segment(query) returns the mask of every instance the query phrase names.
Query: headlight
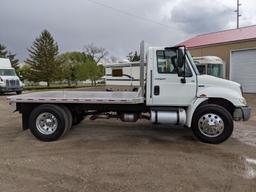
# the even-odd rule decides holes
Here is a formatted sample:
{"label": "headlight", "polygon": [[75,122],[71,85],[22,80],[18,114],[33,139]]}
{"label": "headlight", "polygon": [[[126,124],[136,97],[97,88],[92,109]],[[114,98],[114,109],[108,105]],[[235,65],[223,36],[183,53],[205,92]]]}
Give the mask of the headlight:
{"label": "headlight", "polygon": [[22,83],[20,80],[20,86],[23,87],[24,87],[23,81]]}
{"label": "headlight", "polygon": [[242,104],[246,106],[247,104],[246,100],[244,98],[240,98],[239,100]]}

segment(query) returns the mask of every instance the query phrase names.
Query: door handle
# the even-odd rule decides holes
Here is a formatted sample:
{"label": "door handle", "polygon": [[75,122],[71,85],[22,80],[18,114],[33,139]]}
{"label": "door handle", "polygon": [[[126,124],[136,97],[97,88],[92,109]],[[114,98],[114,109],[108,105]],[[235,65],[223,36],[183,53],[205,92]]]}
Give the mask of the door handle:
{"label": "door handle", "polygon": [[160,86],[154,86],[154,95],[160,95]]}
{"label": "door handle", "polygon": [[166,80],[166,78],[155,78],[155,80]]}

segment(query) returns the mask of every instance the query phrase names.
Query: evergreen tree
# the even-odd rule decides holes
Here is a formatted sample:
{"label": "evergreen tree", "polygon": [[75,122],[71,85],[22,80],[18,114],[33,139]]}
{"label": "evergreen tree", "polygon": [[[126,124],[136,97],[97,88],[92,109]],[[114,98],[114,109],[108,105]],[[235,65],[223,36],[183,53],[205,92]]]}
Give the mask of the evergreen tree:
{"label": "evergreen tree", "polygon": [[6,58],[7,54],[8,51],[7,51],[5,46],[1,44],[0,45],[0,58]]}
{"label": "evergreen tree", "polygon": [[136,50],[135,53],[131,52],[130,51],[127,57],[130,62],[135,62],[140,60],[140,54],[139,56]]}
{"label": "evergreen tree", "polygon": [[140,54],[139,56],[136,50],[133,56],[132,62],[139,61],[140,59]]}
{"label": "evergreen tree", "polygon": [[16,72],[19,67],[18,64],[19,64],[19,60],[15,58],[16,54],[12,54],[11,51],[7,51],[6,48],[7,47],[1,44],[0,45],[0,58],[9,58],[10,61],[13,68],[15,68]]}
{"label": "evergreen tree", "polygon": [[10,61],[13,68],[17,71],[19,68],[19,60],[15,58],[16,54],[12,54],[9,50],[7,57],[7,59],[8,57]]}
{"label": "evergreen tree", "polygon": [[57,80],[60,80],[62,76],[61,64],[63,64],[57,59],[58,51],[58,46],[51,34],[46,30],[44,30],[40,35],[38,38],[36,38],[32,45],[30,49],[28,49],[29,54],[29,58],[25,61],[30,67],[30,77],[32,81],[37,82],[43,81],[47,82],[47,86],[50,86],[50,83]]}

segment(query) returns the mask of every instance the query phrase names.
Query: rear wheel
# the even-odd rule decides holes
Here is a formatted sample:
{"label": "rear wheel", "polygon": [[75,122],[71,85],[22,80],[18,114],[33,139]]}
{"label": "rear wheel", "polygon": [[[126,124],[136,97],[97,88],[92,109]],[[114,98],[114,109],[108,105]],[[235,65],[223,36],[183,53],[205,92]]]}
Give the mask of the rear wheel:
{"label": "rear wheel", "polygon": [[233,131],[233,121],[232,117],[228,111],[224,108],[218,105],[210,104],[203,106],[196,110],[196,111],[193,118],[192,125],[192,129],[195,136],[201,141],[206,143],[217,144],[223,142],[230,137]]}
{"label": "rear wheel", "polygon": [[69,130],[72,126],[73,118],[71,112],[68,107],[67,107],[63,105],[61,105],[61,107],[65,112],[66,113],[68,118],[67,117],[68,123],[68,125],[66,130],[65,131],[65,132]]}
{"label": "rear wheel", "polygon": [[22,94],[22,91],[16,91],[17,96],[18,95]]}
{"label": "rear wheel", "polygon": [[44,104],[37,107],[31,112],[29,119],[29,127],[31,132],[34,136],[40,140],[45,141],[54,141],[56,140],[66,133],[66,130],[68,130],[70,125],[68,116],[66,112],[62,107],[55,105],[48,104]]}
{"label": "rear wheel", "polygon": [[78,125],[80,123],[82,123],[80,122],[84,120],[84,116],[82,114],[76,113],[74,114],[73,114],[72,118],[73,116],[72,121],[72,125]]}

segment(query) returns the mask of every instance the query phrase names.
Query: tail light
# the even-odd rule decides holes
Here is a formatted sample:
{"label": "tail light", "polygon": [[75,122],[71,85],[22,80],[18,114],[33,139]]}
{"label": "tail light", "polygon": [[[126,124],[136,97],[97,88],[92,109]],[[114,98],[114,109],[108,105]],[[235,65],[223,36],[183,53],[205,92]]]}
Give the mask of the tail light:
{"label": "tail light", "polygon": [[0,76],[0,82],[3,82],[3,80]]}

